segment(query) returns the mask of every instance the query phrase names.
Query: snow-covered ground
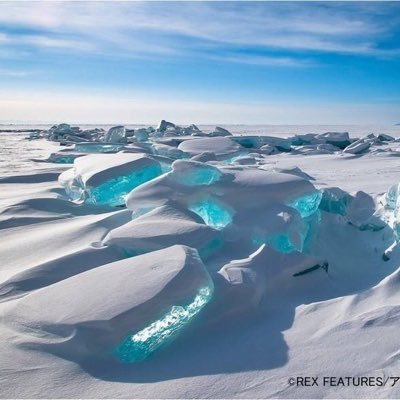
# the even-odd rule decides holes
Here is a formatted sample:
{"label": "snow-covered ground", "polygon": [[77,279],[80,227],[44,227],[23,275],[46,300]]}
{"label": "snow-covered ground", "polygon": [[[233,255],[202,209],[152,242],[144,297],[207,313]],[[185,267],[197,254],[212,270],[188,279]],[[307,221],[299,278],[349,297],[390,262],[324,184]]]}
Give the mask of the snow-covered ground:
{"label": "snow-covered ground", "polygon": [[[181,131],[173,127],[148,132],[131,125],[131,137],[119,128],[109,133],[113,143],[101,142],[108,136],[96,131],[96,145],[73,145],[74,134],[60,147],[64,133],[53,132],[46,138],[27,140],[27,133],[0,133],[0,393],[1,397],[82,398],[333,398],[398,398],[400,394],[400,357],[397,334],[400,321],[400,255],[397,244],[398,184],[400,180],[400,141],[400,127],[319,127],[225,126],[234,136],[208,125]],[[302,142],[292,140],[294,135],[350,131],[350,139],[342,134],[303,137]],[[308,377],[310,386],[302,386],[299,379]],[[355,378],[347,384],[338,378]],[[394,138],[377,137],[384,133]]]}

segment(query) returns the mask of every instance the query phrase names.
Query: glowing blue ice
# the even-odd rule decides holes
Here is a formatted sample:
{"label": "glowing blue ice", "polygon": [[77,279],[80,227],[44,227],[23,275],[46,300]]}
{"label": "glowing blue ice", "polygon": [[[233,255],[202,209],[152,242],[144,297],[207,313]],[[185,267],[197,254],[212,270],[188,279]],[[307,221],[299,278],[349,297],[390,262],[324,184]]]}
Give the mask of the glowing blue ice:
{"label": "glowing blue ice", "polygon": [[230,211],[225,207],[214,200],[208,198],[192,204],[188,208],[195,213],[200,216],[207,225],[213,228],[220,230],[222,229],[232,222],[232,215]]}
{"label": "glowing blue ice", "polygon": [[291,207],[296,209],[300,214],[302,218],[306,218],[310,216],[315,213],[318,209],[322,196],[322,191],[317,191],[310,194],[304,195],[297,198],[287,203],[287,205]]}
{"label": "glowing blue ice", "polygon": [[199,289],[195,297],[189,304],[181,306],[172,306],[170,310],[161,318],[157,320],[138,332],[128,337],[115,349],[114,354],[123,362],[131,363],[141,361],[147,358],[154,352],[172,341],[186,325],[192,321],[194,317],[198,314],[211,299],[213,292],[213,285],[211,279],[209,286]]}
{"label": "glowing blue ice", "polygon": [[88,191],[90,192],[86,202],[90,204],[105,205],[118,206],[124,204],[126,195],[132,190],[142,184],[153,179],[163,173],[159,165],[142,168],[135,171],[128,175],[121,176],[107,181],[100,185]]}

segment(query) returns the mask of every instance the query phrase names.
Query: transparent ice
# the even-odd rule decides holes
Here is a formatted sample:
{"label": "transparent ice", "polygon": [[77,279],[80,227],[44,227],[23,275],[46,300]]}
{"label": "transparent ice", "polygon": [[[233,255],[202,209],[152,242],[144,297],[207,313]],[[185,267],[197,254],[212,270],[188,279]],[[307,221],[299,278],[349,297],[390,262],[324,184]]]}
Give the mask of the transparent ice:
{"label": "transparent ice", "polygon": [[207,225],[213,228],[220,230],[222,229],[232,222],[232,214],[228,208],[210,198],[206,198],[190,205],[188,208],[195,213],[200,216]]}
{"label": "transparent ice", "polygon": [[140,331],[128,337],[115,349],[114,353],[120,361],[130,363],[142,361],[147,358],[155,351],[161,347],[171,342],[177,335],[204,307],[212,299],[213,289],[213,285],[211,279],[208,286],[200,288],[193,300],[189,304],[182,306],[172,306],[170,310],[160,319],[155,321]]}
{"label": "transparent ice", "polygon": [[195,169],[191,170],[181,171],[172,175],[173,178],[181,184],[188,186],[210,185],[214,183],[219,180],[222,174],[217,168],[211,167],[204,167]]}
{"label": "transparent ice", "polygon": [[94,188],[89,190],[88,197],[86,202],[90,204],[119,206],[124,204],[126,195],[132,190],[142,184],[153,179],[162,174],[161,167],[157,165],[143,168],[133,172],[128,175],[122,176],[109,180]]}
{"label": "transparent ice", "polygon": [[75,143],[74,151],[88,153],[111,153],[120,151],[124,146],[119,144],[109,144],[105,143],[103,144],[99,143],[99,144],[77,143],[76,145]]}
{"label": "transparent ice", "polygon": [[322,191],[317,191],[310,194],[303,195],[287,203],[287,205],[291,207],[296,209],[300,214],[302,218],[308,217],[315,213],[318,209],[322,196]]}
{"label": "transparent ice", "polygon": [[348,194],[340,189],[334,190],[328,190],[322,190],[322,196],[321,201],[319,207],[322,210],[330,213],[337,214],[344,216],[347,212],[347,208],[352,201],[352,197]]}

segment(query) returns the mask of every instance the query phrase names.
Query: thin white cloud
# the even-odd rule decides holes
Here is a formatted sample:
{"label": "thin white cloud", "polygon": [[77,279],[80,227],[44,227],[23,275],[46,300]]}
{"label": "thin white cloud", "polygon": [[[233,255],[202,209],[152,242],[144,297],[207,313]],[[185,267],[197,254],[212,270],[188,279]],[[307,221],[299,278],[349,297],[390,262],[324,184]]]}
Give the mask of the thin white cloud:
{"label": "thin white cloud", "polygon": [[4,69],[0,69],[0,76],[7,77],[25,77],[29,75],[29,73],[25,71],[11,70]]}
{"label": "thin white cloud", "polygon": [[295,67],[302,68],[307,67],[316,66],[316,62],[306,59],[290,57],[274,57],[264,56],[242,55],[227,55],[215,56],[209,56],[212,60],[231,63],[235,63],[258,66],[265,66],[288,67]]}
{"label": "thin white cloud", "polygon": [[[329,52],[386,57],[399,55],[399,49],[380,49],[379,42],[389,34],[392,27],[400,22],[393,4],[371,5],[342,3],[297,3],[195,2],[51,2],[42,2],[20,2],[0,3],[0,23],[6,26],[18,26],[42,29],[44,33],[30,40],[31,45],[52,48],[74,48],[78,50],[109,53],[140,52],[162,56],[181,56],[197,54],[199,48],[204,49],[208,44],[210,48],[233,49],[240,47],[260,47],[268,51],[294,51]],[[238,55],[232,58],[232,62],[237,62]],[[5,38],[0,32],[0,43]],[[202,50],[201,57],[207,57],[206,53]],[[77,42],[84,43],[83,49]],[[191,40],[190,46],[185,42]]]}

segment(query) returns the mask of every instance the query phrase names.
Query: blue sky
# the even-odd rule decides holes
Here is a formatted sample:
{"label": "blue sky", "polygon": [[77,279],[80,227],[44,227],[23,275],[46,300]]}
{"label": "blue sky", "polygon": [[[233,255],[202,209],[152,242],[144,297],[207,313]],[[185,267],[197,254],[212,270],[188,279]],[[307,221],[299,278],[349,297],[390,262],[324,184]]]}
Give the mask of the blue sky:
{"label": "blue sky", "polygon": [[0,2],[0,121],[56,121],[112,123],[157,122],[161,117],[182,123],[317,124],[392,124],[400,121],[400,2],[216,2],[57,2]]}

